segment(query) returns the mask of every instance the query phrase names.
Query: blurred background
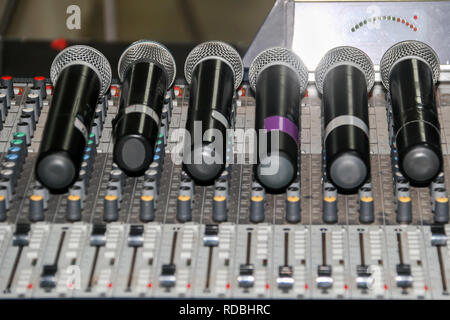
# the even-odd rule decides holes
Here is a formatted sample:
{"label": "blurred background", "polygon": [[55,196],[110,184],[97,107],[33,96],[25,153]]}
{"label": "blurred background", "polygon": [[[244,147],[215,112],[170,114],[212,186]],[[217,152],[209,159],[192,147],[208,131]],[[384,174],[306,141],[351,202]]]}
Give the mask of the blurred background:
{"label": "blurred background", "polygon": [[[11,38],[34,39],[52,39],[61,37],[73,40],[88,40],[133,41],[137,39],[146,38],[164,42],[198,42],[214,39],[218,39],[244,46],[249,44],[263,20],[273,5],[275,0],[124,0],[0,0],[0,11],[2,17],[6,9],[12,12],[9,23],[5,26],[2,35]],[[81,10],[81,30],[67,30],[66,21],[69,15],[65,10],[71,5],[77,5]],[[5,17],[2,21],[3,25],[9,19]]]}
{"label": "blurred background", "polygon": [[[178,65],[178,76],[182,75],[180,72],[186,56],[196,44],[209,40],[219,40],[231,43],[243,55],[276,0],[116,0],[0,0],[0,74],[13,73],[17,76],[31,76],[30,73],[48,75],[48,69],[56,53],[67,45],[80,43],[92,45],[102,51],[113,65],[127,45],[138,39],[150,39],[164,43],[174,55]],[[75,4],[80,10],[79,21],[79,29],[69,29],[66,22],[75,23],[72,11],[67,9]]]}

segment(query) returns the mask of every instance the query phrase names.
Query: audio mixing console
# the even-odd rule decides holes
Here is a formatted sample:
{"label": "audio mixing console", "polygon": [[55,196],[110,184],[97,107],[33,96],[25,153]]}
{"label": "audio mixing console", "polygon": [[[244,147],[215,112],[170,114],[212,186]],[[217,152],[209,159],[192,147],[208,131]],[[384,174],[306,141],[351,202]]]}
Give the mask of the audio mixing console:
{"label": "audio mixing console", "polygon": [[[4,75],[0,80],[0,299],[35,298],[192,298],[219,299],[450,299],[449,197],[446,187],[450,185],[450,50],[445,12],[450,11],[449,3],[384,3],[375,5],[359,2],[345,7],[330,3],[320,5],[278,0],[243,59],[232,46],[218,40],[201,43],[190,52],[184,64],[185,81],[177,78],[176,60],[165,46],[147,39],[133,42],[118,59],[119,81],[112,81],[112,67],[100,51],[85,45],[70,46],[55,56],[49,77],[19,78]],[[190,141],[200,132],[201,141]],[[266,172],[275,163],[276,172]]]}
{"label": "audio mixing console", "polygon": [[[5,116],[1,134],[2,166],[0,188],[1,202],[0,251],[0,298],[34,297],[136,297],[269,298],[364,298],[439,299],[448,297],[448,278],[450,274],[450,251],[447,246],[448,225],[433,225],[433,215],[446,196],[444,175],[440,174],[430,189],[409,187],[397,179],[398,170],[392,162],[386,94],[380,83],[376,83],[369,100],[371,181],[355,195],[337,195],[333,186],[322,185],[321,107],[316,87],[311,83],[301,103],[301,131],[300,174],[285,194],[266,194],[253,177],[251,165],[233,164],[210,186],[196,186],[179,165],[173,164],[170,152],[177,142],[174,130],[185,126],[189,94],[187,86],[180,82],[167,94],[162,116],[163,122],[153,163],[141,178],[126,177],[112,162],[111,122],[117,112],[121,87],[112,84],[110,95],[98,104],[94,124],[83,160],[81,176],[66,194],[51,194],[35,180],[33,169],[52,95],[52,87],[47,83],[46,94],[33,88],[33,81],[14,81],[14,97],[9,110],[1,110]],[[239,87],[234,103],[235,128],[254,128],[255,102],[248,85]],[[442,126],[445,172],[449,170],[448,140],[450,133],[450,85],[441,82],[438,92],[440,122]],[[359,218],[362,205],[373,199],[374,223],[362,224]],[[396,212],[409,198],[412,223],[404,224],[396,222]],[[325,223],[322,218],[325,207],[334,196],[336,204],[337,223]],[[293,201],[300,205],[296,221],[290,221],[288,213]],[[235,143],[233,147],[236,157],[242,148]],[[35,125],[28,118],[37,119]]]}

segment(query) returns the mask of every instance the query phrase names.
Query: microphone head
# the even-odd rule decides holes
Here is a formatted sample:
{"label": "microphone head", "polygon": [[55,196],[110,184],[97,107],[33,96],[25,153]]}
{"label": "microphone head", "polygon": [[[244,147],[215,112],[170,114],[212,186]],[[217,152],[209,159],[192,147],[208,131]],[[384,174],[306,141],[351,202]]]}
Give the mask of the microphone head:
{"label": "microphone head", "polygon": [[226,43],[218,41],[209,41],[197,45],[189,54],[186,60],[184,68],[185,76],[187,83],[190,84],[192,74],[197,64],[208,59],[220,59],[229,65],[233,71],[234,79],[234,89],[236,90],[242,82],[244,72],[242,60],[238,52],[230,45]]}
{"label": "microphone head", "polygon": [[100,95],[103,96],[108,90],[110,86],[112,73],[110,64],[104,55],[97,50],[89,46],[81,45],[75,45],[67,48],[60,52],[55,58],[51,66],[50,75],[52,83],[55,85],[61,71],[65,68],[71,65],[83,64],[95,71],[101,82],[101,88]]}
{"label": "microphone head", "polygon": [[366,84],[368,93],[372,88],[375,81],[375,73],[373,64],[368,55],[361,50],[357,48],[349,46],[341,46],[329,50],[320,61],[316,69],[315,76],[316,85],[319,92],[322,94],[324,81],[329,70],[340,65],[351,65],[359,69],[364,75],[366,79]]}
{"label": "microphone head", "polygon": [[284,65],[292,69],[297,75],[299,82],[299,90],[302,95],[308,85],[308,70],[300,58],[292,51],[283,47],[272,47],[274,48],[269,48],[259,53],[252,62],[249,71],[249,82],[253,90],[256,90],[256,85],[259,74],[268,67],[274,65]]}
{"label": "microphone head", "polygon": [[119,60],[118,67],[118,74],[121,81],[123,81],[125,75],[128,68],[137,63],[144,62],[152,62],[162,67],[166,75],[169,82],[167,87],[171,87],[176,77],[176,65],[175,60],[167,48],[163,45],[157,42],[149,40],[140,40],[131,44],[122,54]]}
{"label": "microphone head", "polygon": [[389,48],[384,54],[380,63],[380,71],[383,85],[389,91],[389,79],[391,71],[398,62],[408,59],[418,59],[428,64],[432,71],[434,84],[438,81],[440,70],[440,64],[439,59],[435,51],[429,46],[423,42],[412,40],[406,40],[398,43]]}

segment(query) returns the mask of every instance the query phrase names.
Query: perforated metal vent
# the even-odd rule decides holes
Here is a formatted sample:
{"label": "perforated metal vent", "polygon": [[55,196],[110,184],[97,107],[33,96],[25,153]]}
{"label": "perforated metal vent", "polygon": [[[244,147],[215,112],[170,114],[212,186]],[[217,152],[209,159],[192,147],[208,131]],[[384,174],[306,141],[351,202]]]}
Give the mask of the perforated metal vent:
{"label": "perforated metal vent", "polygon": [[62,70],[68,66],[76,64],[83,64],[88,66],[96,72],[101,82],[101,97],[105,94],[109,88],[111,81],[111,67],[105,56],[100,52],[92,47],[81,45],[76,45],[67,48],[58,54],[53,61],[50,72],[50,76],[53,84],[55,85],[59,74]]}
{"label": "perforated metal vent", "polygon": [[165,46],[157,42],[149,40],[140,40],[131,44],[122,54],[119,60],[118,67],[118,72],[120,80],[122,81],[128,68],[136,63],[143,62],[154,62],[160,65],[166,73],[167,78],[170,82],[169,87],[171,87],[176,77],[176,64],[174,58]]}
{"label": "perforated metal vent", "polygon": [[316,69],[315,76],[316,85],[319,92],[323,94],[323,86],[326,75],[330,69],[339,65],[350,64],[361,70],[365,76],[366,80],[367,90],[370,91],[374,85],[375,75],[373,64],[369,56],[359,49],[351,46],[340,46],[342,47],[337,47],[330,50],[326,53],[319,63]]}
{"label": "perforated metal vent", "polygon": [[388,91],[389,89],[389,76],[391,71],[396,64],[397,63],[403,60],[411,58],[417,58],[427,63],[432,70],[434,83],[436,83],[439,77],[440,69],[440,64],[438,56],[433,49],[426,44],[419,41],[409,40],[407,41],[400,42],[394,45],[385,52],[380,63],[380,70],[383,84]]}
{"label": "perforated metal vent", "polygon": [[301,59],[293,52],[291,50],[281,47],[274,47],[265,50],[258,54],[254,59],[251,64],[249,72],[249,82],[254,91],[256,88],[256,84],[259,73],[269,66],[277,64],[285,65],[289,67],[295,71],[298,77],[300,87],[299,90],[301,94],[305,91],[308,81],[308,71]]}
{"label": "perforated metal vent", "polygon": [[231,46],[223,42],[217,41],[208,41],[210,42],[205,42],[195,47],[189,54],[186,60],[184,68],[185,76],[186,80],[190,85],[192,73],[196,65],[203,60],[207,58],[213,57],[217,57],[223,60],[229,64],[233,71],[234,75],[234,88],[237,89],[242,82],[243,74],[243,64],[240,56],[238,52]]}

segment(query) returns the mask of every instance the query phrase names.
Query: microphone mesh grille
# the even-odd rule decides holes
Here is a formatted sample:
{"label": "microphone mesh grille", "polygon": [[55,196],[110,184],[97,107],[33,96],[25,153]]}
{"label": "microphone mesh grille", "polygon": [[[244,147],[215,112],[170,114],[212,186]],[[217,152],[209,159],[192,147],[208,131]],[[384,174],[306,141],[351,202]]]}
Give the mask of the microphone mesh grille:
{"label": "microphone mesh grille", "polygon": [[308,81],[308,71],[301,59],[293,52],[291,50],[281,47],[274,47],[265,50],[258,54],[254,59],[251,64],[249,71],[249,81],[252,88],[256,91],[256,83],[260,72],[270,65],[281,64],[286,65],[292,68],[297,74],[300,86],[299,90],[301,94],[305,91]]}
{"label": "microphone mesh grille", "polygon": [[128,68],[136,63],[143,62],[155,62],[161,66],[166,73],[169,83],[168,87],[171,87],[175,79],[176,73],[176,64],[173,57],[166,47],[159,43],[148,40],[140,40],[131,44],[122,54],[119,60],[118,67],[118,72],[120,80],[122,81]]}
{"label": "microphone mesh grille", "polygon": [[380,63],[380,71],[383,84],[388,91],[389,89],[389,78],[391,70],[397,62],[410,58],[416,58],[428,63],[432,70],[434,83],[436,83],[439,77],[440,69],[440,64],[438,56],[433,49],[423,42],[410,40],[412,41],[406,41],[400,42],[394,45],[385,52]]}
{"label": "microphone mesh grille", "polygon": [[338,65],[349,64],[354,66],[361,70],[365,76],[366,80],[367,90],[370,91],[374,85],[375,75],[373,64],[369,57],[361,50],[357,48],[349,46],[341,46],[329,50],[321,60],[316,68],[315,77],[316,85],[319,92],[323,94],[323,86],[326,75],[329,70]]}
{"label": "microphone mesh grille", "polygon": [[102,96],[106,93],[110,86],[112,73],[110,64],[104,55],[100,52],[92,47],[81,45],[75,45],[67,48],[58,54],[53,61],[50,72],[50,76],[53,84],[55,85],[59,74],[65,67],[75,64],[82,64],[87,65],[96,72],[101,82],[101,91],[100,95]]}
{"label": "microphone mesh grille", "polygon": [[195,47],[189,54],[186,60],[184,68],[185,76],[186,80],[190,85],[192,73],[199,62],[206,58],[211,57],[217,57],[224,60],[229,63],[233,71],[234,75],[234,88],[237,89],[241,83],[243,78],[243,64],[240,56],[238,52],[230,45],[223,42],[217,41],[208,41],[210,42],[205,42]]}

